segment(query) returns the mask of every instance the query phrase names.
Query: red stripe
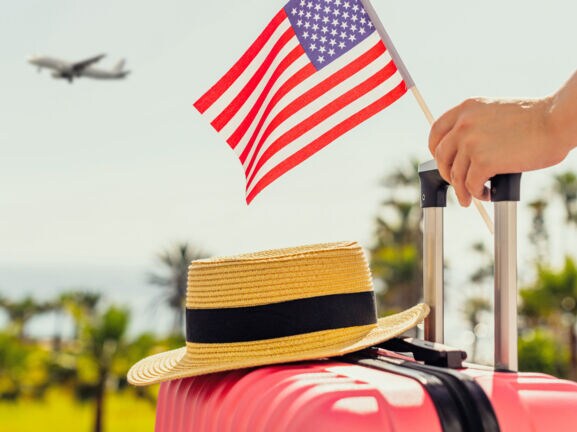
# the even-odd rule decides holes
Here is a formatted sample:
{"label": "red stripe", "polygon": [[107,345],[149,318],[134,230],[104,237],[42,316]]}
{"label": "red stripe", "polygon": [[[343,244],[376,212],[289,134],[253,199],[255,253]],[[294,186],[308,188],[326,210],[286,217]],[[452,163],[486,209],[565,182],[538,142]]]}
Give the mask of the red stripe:
{"label": "red stripe", "polygon": [[[375,46],[355,60],[338,71],[296,99],[279,113],[270,123],[266,130],[261,137],[259,141],[248,166],[245,172],[250,173],[253,165],[257,159],[260,151],[263,145],[274,130],[281,124],[297,112],[321,96],[334,87],[352,76],[372,62],[386,51],[384,44],[380,40]],[[241,163],[246,163],[241,158]]]}
{"label": "red stripe", "polygon": [[[272,110],[285,95],[298,85],[303,82],[315,73],[316,73],[316,69],[312,63],[309,63],[300,70],[287,81],[277,92],[273,97],[267,106],[257,126],[239,158],[243,164],[244,163],[252,146],[269,115]],[[238,145],[238,141],[234,146]]]}
{"label": "red stripe", "polygon": [[238,111],[250,96],[259,84],[273,62],[287,43],[292,39],[297,37],[293,30],[290,26],[272,48],[265,59],[256,72],[250,79],[248,83],[244,87],[235,97],[225,109],[211,123],[218,133],[230,120]]}
{"label": "red stripe", "polygon": [[[257,163],[247,182],[247,186],[249,186],[260,169],[271,157],[287,145],[321,123],[328,118],[346,106],[352,103],[371,91],[391,77],[398,69],[392,60],[386,66],[365,80],[318,111],[302,122],[292,128],[272,143],[258,159]],[[246,172],[248,174],[248,168]]]}
{"label": "red stripe", "polygon": [[248,205],[254,198],[254,197],[275,180],[282,175],[304,161],[342,135],[387,107],[397,100],[406,93],[407,89],[405,82],[403,81],[394,89],[386,95],[342,122],[323,135],[281,162],[265,175],[255,186],[248,195],[246,199]]}
{"label": "red stripe", "polygon": [[299,44],[283,59],[271,76],[262,92],[250,111],[227,141],[232,148],[234,149],[239,141],[244,135],[254,120],[269,93],[280,77],[286,70],[292,64],[305,53],[305,52],[301,45]]}
{"label": "red stripe", "polygon": [[284,9],[281,9],[277,15],[275,16],[256,40],[228,72],[212,87],[198,100],[194,103],[194,107],[202,114],[217,100],[218,100],[227,89],[248,66],[253,59],[264,46],[279,26],[287,17]]}

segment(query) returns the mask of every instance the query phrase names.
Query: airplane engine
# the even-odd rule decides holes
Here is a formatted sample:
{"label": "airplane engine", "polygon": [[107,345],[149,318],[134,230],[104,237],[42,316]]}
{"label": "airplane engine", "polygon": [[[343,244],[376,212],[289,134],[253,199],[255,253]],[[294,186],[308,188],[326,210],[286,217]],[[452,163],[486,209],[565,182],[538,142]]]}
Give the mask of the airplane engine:
{"label": "airplane engine", "polygon": [[57,78],[62,78],[64,77],[62,73],[57,71],[53,71],[55,72],[52,72],[52,77]]}

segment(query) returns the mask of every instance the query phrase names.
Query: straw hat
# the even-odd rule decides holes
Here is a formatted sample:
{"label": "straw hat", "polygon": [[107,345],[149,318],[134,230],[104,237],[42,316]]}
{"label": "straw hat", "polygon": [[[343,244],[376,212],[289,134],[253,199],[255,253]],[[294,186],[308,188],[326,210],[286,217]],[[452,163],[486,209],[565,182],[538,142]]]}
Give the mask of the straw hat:
{"label": "straw hat", "polygon": [[419,324],[429,312],[428,305],[421,304],[397,314],[377,319],[374,294],[370,271],[361,247],[356,242],[340,242],[267,251],[230,257],[192,261],[189,271],[186,310],[187,341],[185,347],[151,356],[140,361],[131,368],[127,380],[134,385],[147,385],[169,380],[241,368],[338,356],[374,345],[399,335]]}

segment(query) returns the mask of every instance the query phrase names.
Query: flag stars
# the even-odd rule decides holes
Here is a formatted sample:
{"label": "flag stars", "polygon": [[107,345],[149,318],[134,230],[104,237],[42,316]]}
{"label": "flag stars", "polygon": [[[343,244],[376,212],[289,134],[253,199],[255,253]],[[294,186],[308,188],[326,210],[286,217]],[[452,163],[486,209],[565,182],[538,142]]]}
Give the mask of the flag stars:
{"label": "flag stars", "polygon": [[374,31],[374,27],[359,0],[290,0],[286,10],[291,22],[311,60],[319,68],[328,64],[352,48]]}

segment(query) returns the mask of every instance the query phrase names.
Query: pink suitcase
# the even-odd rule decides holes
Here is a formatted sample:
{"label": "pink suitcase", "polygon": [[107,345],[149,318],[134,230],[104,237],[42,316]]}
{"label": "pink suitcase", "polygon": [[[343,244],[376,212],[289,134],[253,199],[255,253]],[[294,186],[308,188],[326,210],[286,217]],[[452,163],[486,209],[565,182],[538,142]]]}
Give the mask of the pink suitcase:
{"label": "pink suitcase", "polygon": [[517,373],[516,203],[519,199],[520,175],[498,176],[492,180],[492,199],[495,203],[495,369],[463,363],[464,353],[443,345],[443,208],[446,204],[446,185],[432,161],[422,165],[420,170],[424,219],[424,301],[431,306],[431,313],[425,324],[425,341],[397,338],[373,348],[339,358],[234,371],[172,381],[161,385],[158,399],[156,425],[156,432],[237,432],[380,431],[460,431],[464,432],[499,431],[521,432],[526,431],[577,432],[577,384],[539,373]]}

